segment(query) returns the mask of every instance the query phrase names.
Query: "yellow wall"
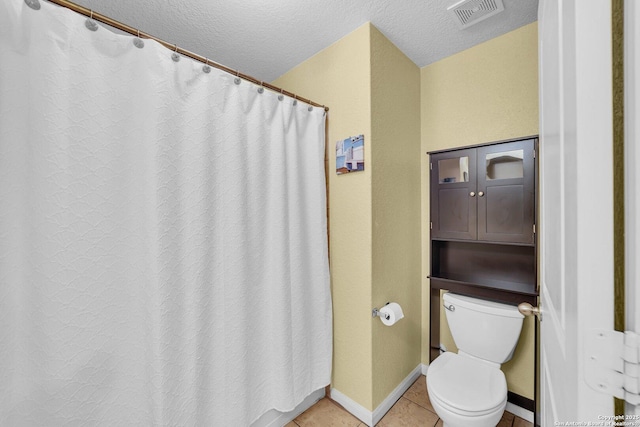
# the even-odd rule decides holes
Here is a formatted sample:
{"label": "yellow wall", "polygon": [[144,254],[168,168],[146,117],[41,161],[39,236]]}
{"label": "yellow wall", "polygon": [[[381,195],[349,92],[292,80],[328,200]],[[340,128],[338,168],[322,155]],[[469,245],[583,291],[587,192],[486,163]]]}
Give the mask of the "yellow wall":
{"label": "yellow wall", "polygon": [[[428,364],[429,308],[428,276],[429,270],[429,230],[423,226],[429,219],[428,151],[538,134],[537,27],[534,23],[435,63],[420,70],[374,27],[366,24],[274,81],[276,85],[330,107],[327,143],[329,178],[331,273],[334,310],[334,358],[332,386],[369,410],[374,410],[420,361]],[[533,323],[528,320],[513,360],[504,366],[510,391],[533,399]],[[335,141],[361,133],[365,135],[365,172],[339,176],[335,174]],[[392,299],[403,306],[406,318],[389,329],[370,316],[370,309]],[[441,335],[447,348],[456,350],[445,322]]]}
{"label": "yellow wall", "polygon": [[[370,24],[365,25],[277,79],[274,84],[330,107],[328,132],[331,278],[334,309],[334,363],[332,386],[369,410],[374,410],[387,396],[420,362],[421,347],[420,338],[421,321],[420,290],[420,103],[419,95],[420,69]],[[365,172],[336,176],[335,171],[335,142],[361,133],[365,134]],[[371,309],[388,301],[396,301],[404,308],[405,318],[392,327],[384,327],[379,319],[371,319]]]}
{"label": "yellow wall", "polygon": [[392,327],[386,327],[378,320],[373,323],[373,408],[377,407],[420,362],[421,347],[420,256],[420,69],[410,60],[377,29],[372,26],[371,37],[371,58],[372,142],[371,146],[373,247],[372,286],[373,304],[378,307],[388,301],[397,301],[402,307],[406,317]]}
{"label": "yellow wall", "polygon": [[[538,134],[537,23],[533,23],[437,62],[421,69],[421,127],[422,153],[430,151]],[[509,390],[533,400],[534,380],[534,334],[532,321],[528,320],[525,324],[514,358],[503,366],[507,379]],[[429,284],[427,279],[423,279],[422,286],[423,303],[422,334],[422,362],[428,364],[429,320]],[[422,227],[422,277],[429,275],[429,229]],[[422,194],[426,196],[429,192],[428,155],[422,154]],[[456,350],[445,320],[441,332],[441,340],[449,350]],[[429,219],[429,197],[422,197],[422,213],[423,223]]]}

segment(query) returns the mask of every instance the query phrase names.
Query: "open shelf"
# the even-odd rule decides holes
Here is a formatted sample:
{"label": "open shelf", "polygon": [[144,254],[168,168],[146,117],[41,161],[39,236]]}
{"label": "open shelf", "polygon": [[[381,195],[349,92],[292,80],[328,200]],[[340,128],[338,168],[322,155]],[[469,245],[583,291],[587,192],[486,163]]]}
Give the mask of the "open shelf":
{"label": "open shelf", "polygon": [[[470,293],[490,299],[512,302],[534,301],[537,295],[536,280],[535,247],[518,245],[504,245],[492,243],[438,240],[432,240],[432,262],[430,279],[433,287],[454,291]],[[504,295],[500,293],[509,293]]]}

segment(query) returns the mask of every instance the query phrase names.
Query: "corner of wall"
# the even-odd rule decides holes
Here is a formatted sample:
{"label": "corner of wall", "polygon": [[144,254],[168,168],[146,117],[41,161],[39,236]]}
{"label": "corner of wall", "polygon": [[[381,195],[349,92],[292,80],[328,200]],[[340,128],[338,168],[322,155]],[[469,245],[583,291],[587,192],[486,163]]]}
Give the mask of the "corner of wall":
{"label": "corner of wall", "polygon": [[[533,134],[537,133],[537,24],[531,24],[421,69],[416,66],[369,22],[277,79],[275,84],[330,107],[327,139],[332,289],[334,308],[334,365],[332,386],[367,411],[374,411],[421,362],[427,365],[429,356],[429,243],[428,160],[427,151]],[[365,172],[339,176],[330,168],[335,164],[335,141],[359,134],[365,134]],[[371,308],[393,299],[403,306],[405,318],[391,328],[370,317]],[[387,349],[396,347],[401,351],[391,352]]]}
{"label": "corner of wall", "polygon": [[388,301],[398,302],[403,308],[405,318],[389,328],[378,320],[374,322],[372,334],[373,356],[373,406],[378,407],[393,391],[420,363],[421,343],[420,264],[420,187],[420,69],[376,28],[371,26],[371,73],[372,135],[370,148],[372,175],[372,294],[374,305],[381,305]]}

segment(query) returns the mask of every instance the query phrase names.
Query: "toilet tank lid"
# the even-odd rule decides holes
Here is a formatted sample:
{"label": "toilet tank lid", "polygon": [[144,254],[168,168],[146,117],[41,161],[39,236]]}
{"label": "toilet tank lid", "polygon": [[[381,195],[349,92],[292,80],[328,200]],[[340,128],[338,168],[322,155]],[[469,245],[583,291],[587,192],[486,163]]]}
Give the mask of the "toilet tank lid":
{"label": "toilet tank lid", "polygon": [[486,313],[500,316],[516,318],[522,318],[524,317],[518,310],[516,306],[490,301],[470,297],[451,293],[445,293],[443,297],[444,302],[448,305],[451,304],[478,312]]}

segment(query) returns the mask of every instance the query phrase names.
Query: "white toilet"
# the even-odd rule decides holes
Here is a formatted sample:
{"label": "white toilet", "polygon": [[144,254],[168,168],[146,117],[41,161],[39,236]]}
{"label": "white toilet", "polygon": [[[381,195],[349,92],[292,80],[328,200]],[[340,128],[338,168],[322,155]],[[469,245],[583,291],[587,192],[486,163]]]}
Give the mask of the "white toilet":
{"label": "white toilet", "polygon": [[448,293],[442,297],[449,326],[455,342],[459,349],[459,353],[444,352],[429,365],[426,376],[427,387],[431,404],[444,423],[444,427],[495,427],[501,418],[507,404],[507,386],[505,377],[500,368],[501,364],[511,359],[520,335],[523,319],[516,306],[509,305]]}

